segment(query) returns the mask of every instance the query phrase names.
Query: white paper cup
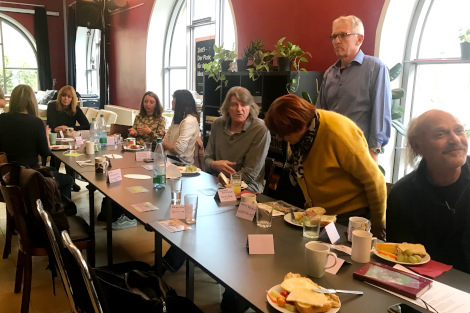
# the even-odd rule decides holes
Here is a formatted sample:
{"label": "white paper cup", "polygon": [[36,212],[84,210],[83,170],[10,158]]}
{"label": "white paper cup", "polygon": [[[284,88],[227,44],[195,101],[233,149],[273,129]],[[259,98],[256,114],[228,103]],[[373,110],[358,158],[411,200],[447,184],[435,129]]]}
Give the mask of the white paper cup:
{"label": "white paper cup", "polygon": [[85,146],[85,148],[86,154],[91,155],[93,155],[95,153],[94,146],[94,142],[90,141],[86,141]]}
{"label": "white paper cup", "polygon": [[348,235],[348,241],[352,243],[352,234],[354,230],[359,230],[370,231],[371,226],[371,222],[367,219],[362,217],[355,216],[349,218],[348,229],[347,233]]}
{"label": "white paper cup", "polygon": [[256,195],[254,194],[249,193],[245,193],[241,195],[241,202],[250,205],[257,205]]}

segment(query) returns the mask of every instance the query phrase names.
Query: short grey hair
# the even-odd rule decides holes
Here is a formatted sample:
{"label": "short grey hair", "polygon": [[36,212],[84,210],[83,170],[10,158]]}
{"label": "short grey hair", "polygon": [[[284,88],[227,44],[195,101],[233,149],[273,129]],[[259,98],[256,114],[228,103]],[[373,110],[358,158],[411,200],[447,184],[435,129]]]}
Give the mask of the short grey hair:
{"label": "short grey hair", "polygon": [[259,106],[255,103],[254,99],[250,92],[246,88],[238,86],[230,88],[220,109],[220,113],[226,120],[230,120],[229,108],[231,99],[233,95],[240,101],[246,104],[246,105],[250,105],[250,110],[248,118],[255,119],[258,115],[260,110]]}
{"label": "short grey hair", "polygon": [[412,166],[416,166],[416,165],[420,159],[420,156],[416,151],[414,147],[414,142],[415,142],[420,139],[421,134],[420,127],[420,123],[419,116],[414,118],[409,122],[409,123],[407,131],[407,135],[406,158],[406,162],[407,164]]}
{"label": "short grey hair", "polygon": [[333,25],[340,22],[350,22],[352,26],[352,31],[359,34],[364,35],[364,27],[362,21],[357,17],[353,15],[348,15],[350,16],[341,16],[336,19],[333,21]]}

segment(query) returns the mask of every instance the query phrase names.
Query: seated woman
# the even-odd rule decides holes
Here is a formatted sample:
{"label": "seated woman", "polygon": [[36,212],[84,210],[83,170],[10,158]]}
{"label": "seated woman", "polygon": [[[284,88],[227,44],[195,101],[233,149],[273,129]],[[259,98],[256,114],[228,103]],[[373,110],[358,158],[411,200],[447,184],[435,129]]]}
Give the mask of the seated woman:
{"label": "seated woman", "polygon": [[[90,127],[90,123],[78,105],[78,99],[75,91],[73,87],[68,85],[63,87],[59,90],[57,100],[49,103],[47,110],[47,124],[53,132],[60,133],[61,130],[64,135],[67,128],[72,127],[76,130],[88,130]],[[51,166],[59,170],[61,162],[55,158],[51,158]],[[66,167],[67,174],[74,178],[74,173],[72,169]],[[73,191],[79,191],[80,187],[74,183],[73,186]]]}
{"label": "seated woman", "polygon": [[287,163],[291,170],[291,181],[297,181],[303,191],[308,207],[319,206],[325,208],[328,215],[337,215],[337,223],[347,225],[350,216],[361,216],[372,219],[372,233],[379,238],[384,239],[385,219],[386,185],[384,177],[369,153],[368,145],[362,132],[349,118],[334,112],[317,109],[312,104],[297,96],[289,94],[276,99],[271,105],[266,115],[265,120],[268,129],[274,134],[288,142],[292,151]]}
{"label": "seated woman", "polygon": [[[40,155],[44,163],[47,158],[50,154],[49,143],[49,138],[50,128],[37,116],[38,107],[35,95],[31,87],[27,85],[19,85],[12,90],[10,101],[10,109],[8,113],[0,114],[0,151],[6,152],[9,162],[16,162],[27,167],[34,168],[38,168],[38,155]],[[73,181],[71,177],[67,175],[53,171],[51,173],[58,182],[60,190],[62,195],[70,198]]]}
{"label": "seated woman", "polygon": [[149,91],[144,94],[141,103],[139,116],[138,114],[134,121],[133,127],[129,129],[129,136],[132,136],[136,137],[137,144],[142,145],[146,142],[156,142],[156,138],[163,138],[165,134],[165,119],[162,114],[163,112],[163,108],[156,93]]}
{"label": "seated woman", "polygon": [[174,115],[172,123],[168,130],[162,143],[168,155],[176,156],[179,160],[189,165],[194,163],[194,152],[196,141],[199,135],[199,117],[197,113],[195,101],[191,93],[187,90],[176,90],[173,95],[172,108],[174,111]]}

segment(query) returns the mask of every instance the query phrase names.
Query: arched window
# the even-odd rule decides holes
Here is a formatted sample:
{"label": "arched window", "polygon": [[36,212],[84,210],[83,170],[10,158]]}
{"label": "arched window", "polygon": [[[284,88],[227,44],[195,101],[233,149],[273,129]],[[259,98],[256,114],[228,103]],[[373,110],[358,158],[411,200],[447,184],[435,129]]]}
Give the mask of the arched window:
{"label": "arched window", "polygon": [[0,69],[0,82],[5,94],[10,94],[14,87],[20,84],[26,84],[32,87],[36,92],[38,89],[38,79],[37,58],[35,42],[30,33],[14,20],[5,15],[0,14],[0,54],[1,58]]}
{"label": "arched window", "polygon": [[[461,59],[459,33],[461,29],[470,29],[470,22],[468,15],[470,8],[470,0],[401,0],[389,1],[380,41],[380,56],[389,64],[395,64],[391,60],[403,61],[403,71],[401,83],[401,87],[405,89],[405,96],[401,101],[401,106],[405,109],[404,120],[405,126],[413,118],[430,109],[441,109],[449,112],[457,116],[470,128],[470,59]],[[404,161],[405,156],[404,149],[406,139],[399,135],[397,139],[397,152],[394,159],[393,182],[412,170]]]}
{"label": "arched window", "polygon": [[209,0],[205,1],[187,0],[180,0],[175,3],[172,11],[166,38],[164,62],[163,68],[164,80],[163,101],[165,108],[170,108],[171,96],[174,91],[180,89],[196,90],[196,42],[212,38],[217,45],[223,44],[225,48],[231,49],[235,47],[235,31],[234,22],[229,0]]}

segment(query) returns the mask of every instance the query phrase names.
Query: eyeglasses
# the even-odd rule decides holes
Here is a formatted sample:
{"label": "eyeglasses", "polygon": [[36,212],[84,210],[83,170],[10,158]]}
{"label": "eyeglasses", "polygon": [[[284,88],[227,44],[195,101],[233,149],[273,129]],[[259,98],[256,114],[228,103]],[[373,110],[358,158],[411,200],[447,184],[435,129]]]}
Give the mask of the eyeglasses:
{"label": "eyeglasses", "polygon": [[342,40],[346,38],[347,36],[354,35],[359,35],[359,33],[346,33],[342,32],[344,33],[333,34],[330,36],[328,37],[331,38],[333,40],[334,40],[338,37]]}

